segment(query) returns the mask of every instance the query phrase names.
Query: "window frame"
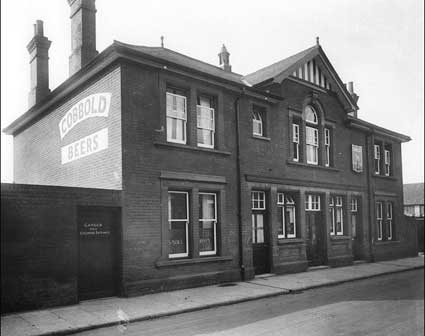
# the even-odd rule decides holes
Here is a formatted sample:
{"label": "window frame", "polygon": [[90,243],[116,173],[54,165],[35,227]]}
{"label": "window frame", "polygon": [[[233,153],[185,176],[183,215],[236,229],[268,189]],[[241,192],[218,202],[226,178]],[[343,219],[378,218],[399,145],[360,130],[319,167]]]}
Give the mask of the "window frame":
{"label": "window frame", "polygon": [[[182,144],[186,144],[187,142],[187,97],[180,94],[169,92],[171,91],[166,91],[166,136],[167,142]],[[174,110],[170,111],[168,110],[167,97],[170,96],[177,97],[185,99],[184,100],[184,118],[178,117],[176,115],[172,115],[168,112],[173,112]],[[179,120],[183,121],[183,127],[182,132],[183,140],[174,139],[170,137],[169,138],[168,120],[171,119]]]}
{"label": "window frame", "polygon": [[[264,137],[265,137],[265,124],[264,120],[265,116],[263,111],[259,110],[262,109],[256,105],[253,105],[252,110],[252,120],[253,126],[252,131],[253,136]],[[256,131],[254,125],[257,124],[260,126],[260,133],[256,133]],[[258,120],[256,117],[258,114]]]}
{"label": "window frame", "polygon": [[380,175],[381,171],[381,166],[380,168],[381,162],[381,157],[380,159],[381,154],[380,145],[378,144],[374,144],[374,172],[376,175]]}
{"label": "window frame", "polygon": [[293,123],[292,126],[292,140],[294,152],[293,155],[293,161],[298,162],[299,162],[300,158],[299,148],[300,138],[299,125],[295,123]]}
{"label": "window frame", "polygon": [[[308,164],[311,164],[318,165],[319,159],[319,131],[317,128],[306,125],[306,160]],[[313,131],[313,141],[314,142],[310,143],[308,137],[309,130]],[[313,160],[309,160],[311,159],[309,156],[310,151],[308,149],[311,147],[313,151]],[[315,156],[315,161],[314,159]]]}
{"label": "window frame", "polygon": [[[251,191],[251,210],[266,210],[266,206],[265,193],[264,191],[260,191],[255,190]],[[256,207],[254,206],[254,202],[258,202],[258,205],[260,205],[260,202],[263,202],[263,206],[261,208],[260,206]],[[258,198],[254,198],[254,195],[258,195],[258,196],[262,195],[262,197]]]}
{"label": "window frame", "polygon": [[337,224],[338,212],[340,212],[341,225],[341,229],[340,231],[336,230],[336,235],[344,235],[344,216],[343,197],[341,196],[336,196],[335,211],[335,225],[337,228]]}
{"label": "window frame", "polygon": [[391,172],[391,151],[386,149],[384,149],[384,172],[385,176],[390,176]]}
{"label": "window frame", "polygon": [[[363,172],[363,147],[360,145],[358,145],[352,144],[352,170],[357,173]],[[359,162],[357,162],[355,153],[357,153],[359,154],[358,159],[359,157]]]}
{"label": "window frame", "polygon": [[324,135],[325,153],[325,166],[328,167],[330,166],[331,160],[330,155],[331,137],[331,132],[329,128],[325,128],[324,131]]}
{"label": "window frame", "polygon": [[[189,257],[189,230],[190,212],[189,205],[190,207],[189,198],[189,192],[185,191],[180,191],[170,190],[167,192],[168,200],[167,199],[168,207],[168,230],[171,230],[171,222],[181,222],[185,221],[186,239],[186,252],[184,253],[175,253],[173,254],[169,252],[168,254],[168,258],[171,259],[181,258],[185,258]],[[170,218],[171,202],[170,194],[185,194],[186,196],[186,219],[174,219]],[[168,243],[169,245],[169,240]]]}
{"label": "window frame", "polygon": [[386,205],[386,212],[387,228],[389,228],[388,232],[387,233],[387,240],[392,240],[393,238],[393,206],[392,202],[387,202]]}
{"label": "window frame", "polygon": [[383,230],[382,232],[383,226],[383,203],[382,201],[378,201],[377,203],[376,201],[376,214],[377,232],[377,239],[378,241],[382,241],[383,239]]}
{"label": "window frame", "polygon": [[[215,130],[216,126],[215,117],[215,110],[212,102],[212,98],[208,97],[204,95],[199,95],[198,98],[198,102],[196,106],[197,118],[197,145],[198,147],[209,148],[215,148],[215,135],[216,131]],[[212,128],[209,128],[201,127],[199,122],[200,121],[199,112],[199,111],[204,109],[208,109],[212,114]],[[199,132],[200,130],[204,130],[211,132],[210,137],[211,135],[211,140],[212,144],[211,145],[199,143]],[[202,105],[201,104],[201,98],[205,98],[209,100],[209,107]]]}
{"label": "window frame", "polygon": [[[308,211],[321,211],[321,199],[320,195],[312,194],[308,194],[306,195],[305,210]],[[316,207],[312,205],[317,205],[317,207]],[[313,198],[315,198],[314,202],[313,199]]]}
{"label": "window frame", "polygon": [[[214,225],[214,250],[208,251],[200,251],[199,249],[199,256],[217,255],[217,250],[218,252],[217,245],[217,215],[218,217],[217,208],[217,194],[212,192],[199,192],[198,195],[198,207],[199,205],[199,200],[201,195],[213,195],[214,197],[214,214],[215,218],[213,220],[211,219],[201,219],[198,213],[198,224],[200,224],[200,222],[209,221],[213,221]],[[201,238],[199,234],[199,239]]]}
{"label": "window frame", "polygon": [[[277,206],[278,210],[281,211],[282,217],[282,222],[278,224],[280,225],[282,230],[282,234],[278,234],[278,238],[289,239],[296,238],[297,236],[296,221],[296,203],[291,195],[288,195],[284,193],[278,193],[278,197]],[[294,233],[290,234],[288,233],[287,235],[286,224],[286,219],[285,214],[288,209],[289,209],[293,210],[294,226]],[[288,201],[288,197],[290,197],[292,201]]]}

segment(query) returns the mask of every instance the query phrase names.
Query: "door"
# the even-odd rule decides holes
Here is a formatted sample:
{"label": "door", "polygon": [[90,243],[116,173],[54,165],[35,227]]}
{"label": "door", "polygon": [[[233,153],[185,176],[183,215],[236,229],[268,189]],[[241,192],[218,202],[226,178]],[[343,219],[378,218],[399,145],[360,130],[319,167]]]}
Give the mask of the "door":
{"label": "door", "polygon": [[253,211],[252,216],[252,233],[253,245],[252,243],[253,251],[253,265],[254,263],[255,274],[270,273],[269,252],[268,229],[265,213],[264,211]]}
{"label": "door", "polygon": [[357,260],[361,259],[361,233],[362,235],[361,227],[359,219],[358,212],[353,212],[352,210],[351,215],[352,235],[352,246],[353,256],[355,260]]}
{"label": "door", "polygon": [[307,254],[308,264],[311,266],[322,265],[325,263],[324,232],[324,224],[322,220],[321,212],[315,211],[306,211],[306,218],[307,240]]}
{"label": "door", "polygon": [[116,233],[119,225],[118,218],[114,210],[100,207],[84,207],[79,209],[78,216],[79,238],[79,275],[78,279],[79,295],[79,299],[91,299],[116,295],[116,281],[118,272],[116,267],[117,255],[117,250],[116,246],[117,238]]}

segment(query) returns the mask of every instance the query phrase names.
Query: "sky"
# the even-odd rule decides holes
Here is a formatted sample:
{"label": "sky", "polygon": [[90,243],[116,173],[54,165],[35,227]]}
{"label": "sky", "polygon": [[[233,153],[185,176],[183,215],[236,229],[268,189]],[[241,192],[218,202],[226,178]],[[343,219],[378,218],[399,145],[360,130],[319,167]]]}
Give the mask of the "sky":
{"label": "sky", "polygon": [[[220,0],[208,1],[190,0],[114,1],[97,0],[97,49],[100,53],[115,40],[138,45],[160,46],[160,35],[164,36],[165,47],[218,66],[218,53],[223,42],[229,51],[232,70],[240,74],[247,74],[314,45],[316,36],[320,36],[320,43],[343,82],[354,81],[354,91],[359,95],[359,118],[410,136],[413,140],[402,145],[404,183],[424,182],[424,5],[422,0],[308,0],[244,1]],[[30,73],[29,56],[26,47],[33,35],[33,25],[37,19],[44,20],[44,33],[52,42],[49,52],[50,90],[54,89],[68,78],[68,58],[71,53],[69,7],[66,0],[1,0],[1,130],[27,111]],[[13,182],[13,138],[1,133],[1,182]]]}

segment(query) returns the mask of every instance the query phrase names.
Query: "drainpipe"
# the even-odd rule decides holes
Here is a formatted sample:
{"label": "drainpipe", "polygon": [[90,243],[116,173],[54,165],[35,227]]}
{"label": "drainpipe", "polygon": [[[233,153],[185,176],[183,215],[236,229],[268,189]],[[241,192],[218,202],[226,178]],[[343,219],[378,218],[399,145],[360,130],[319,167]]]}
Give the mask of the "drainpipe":
{"label": "drainpipe", "polygon": [[373,240],[372,225],[374,225],[374,214],[375,208],[372,202],[372,194],[373,192],[371,174],[371,159],[370,154],[371,144],[372,140],[371,133],[366,133],[366,158],[367,156],[366,165],[367,178],[368,190],[368,194],[367,196],[369,208],[369,223],[368,227],[369,235],[369,254],[371,261],[374,261],[373,248]]}
{"label": "drainpipe", "polygon": [[239,123],[240,105],[240,99],[244,94],[244,88],[240,95],[235,99],[234,104],[236,123],[236,157],[237,167],[236,171],[237,179],[237,190],[238,194],[237,199],[237,210],[238,224],[239,246],[239,261],[240,265],[241,279],[245,279],[245,267],[243,259],[243,237],[242,216],[241,201],[242,197],[241,184],[241,169],[240,146],[240,127]]}

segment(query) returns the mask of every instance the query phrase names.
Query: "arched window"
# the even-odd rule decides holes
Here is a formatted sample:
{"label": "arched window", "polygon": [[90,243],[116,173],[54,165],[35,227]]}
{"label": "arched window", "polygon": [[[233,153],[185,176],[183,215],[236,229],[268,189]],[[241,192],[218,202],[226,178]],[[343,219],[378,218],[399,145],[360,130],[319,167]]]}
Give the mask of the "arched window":
{"label": "arched window", "polygon": [[314,124],[318,124],[318,121],[317,114],[313,107],[309,105],[307,105],[305,109],[305,118],[306,122]]}
{"label": "arched window", "polygon": [[318,123],[318,119],[317,114],[315,110],[311,105],[307,105],[304,110],[305,119],[306,123],[306,158],[308,164],[313,164],[318,165],[319,141],[319,131],[317,127]]}

